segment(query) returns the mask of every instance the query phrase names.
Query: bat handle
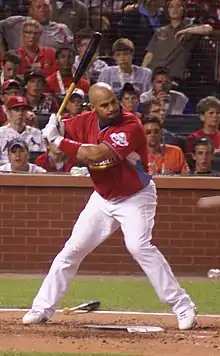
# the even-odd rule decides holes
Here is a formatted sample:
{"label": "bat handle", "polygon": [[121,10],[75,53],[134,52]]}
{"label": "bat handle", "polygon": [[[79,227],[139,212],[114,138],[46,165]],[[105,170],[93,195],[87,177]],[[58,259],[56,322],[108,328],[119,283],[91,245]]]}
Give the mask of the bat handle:
{"label": "bat handle", "polygon": [[61,119],[61,116],[67,104],[71,97],[72,93],[75,88],[75,86],[76,86],[74,82],[73,82],[68,89],[60,107],[57,114],[58,118]]}

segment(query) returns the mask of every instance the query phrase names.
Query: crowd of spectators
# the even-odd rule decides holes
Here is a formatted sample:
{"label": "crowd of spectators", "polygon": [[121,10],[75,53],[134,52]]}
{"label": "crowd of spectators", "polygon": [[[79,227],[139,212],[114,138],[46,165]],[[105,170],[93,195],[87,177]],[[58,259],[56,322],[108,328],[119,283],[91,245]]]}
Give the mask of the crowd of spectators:
{"label": "crowd of spectators", "polygon": [[[63,98],[73,79],[74,74],[95,30],[103,33],[101,44],[84,75],[79,81],[66,107],[63,119],[68,119],[90,108],[87,95],[91,85],[98,81],[108,83],[112,87],[124,109],[133,113],[144,127],[149,158],[149,170],[151,174],[218,174],[217,164],[213,165],[213,161],[217,162],[220,155],[220,101],[218,97],[220,73],[218,36],[220,36],[220,1],[188,0],[113,0],[109,1],[89,0],[0,0],[0,52],[1,60],[0,83],[1,98],[0,113],[0,172],[70,172],[77,164],[51,144],[44,141],[41,130],[52,113],[56,113]],[[200,123],[194,133],[189,124],[187,135],[183,135],[181,126],[174,132],[167,129],[167,122],[176,120],[177,116],[186,117],[190,116],[192,121],[199,117]]]}

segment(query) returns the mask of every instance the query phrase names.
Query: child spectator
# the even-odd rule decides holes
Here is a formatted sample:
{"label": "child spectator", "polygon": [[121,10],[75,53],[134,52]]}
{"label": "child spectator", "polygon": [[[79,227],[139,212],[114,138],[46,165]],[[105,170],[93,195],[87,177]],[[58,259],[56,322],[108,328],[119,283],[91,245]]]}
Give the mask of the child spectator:
{"label": "child spectator", "polygon": [[141,115],[138,111],[138,106],[140,102],[140,95],[138,91],[134,88],[132,84],[128,83],[126,83],[122,89],[120,93],[120,98],[122,106],[129,111],[133,113],[134,113],[139,119]]}
{"label": "child spectator", "polygon": [[203,123],[203,128],[191,134],[187,139],[186,146],[187,152],[191,153],[193,148],[194,140],[195,142],[196,137],[201,136],[205,136],[209,138],[213,143],[215,149],[215,153],[220,150],[220,133],[219,129],[220,119],[220,100],[213,96],[209,96],[200,100],[197,106],[197,113]]}
{"label": "child spectator", "polygon": [[104,82],[110,85],[113,89],[115,93],[118,93],[123,87],[125,83],[131,83],[134,87],[137,90],[141,93],[148,91],[151,87],[151,72],[149,69],[140,67],[132,64],[133,57],[135,49],[133,43],[129,39],[121,38],[113,43],[112,50],[116,64],[116,66],[110,66],[102,70],[98,79],[99,82]]}
{"label": "child spectator", "polygon": [[200,136],[202,137],[197,137],[193,145],[193,148],[192,157],[195,163],[195,169],[192,174],[212,174],[212,162],[214,150],[214,147],[212,142],[209,138],[205,136]]}
{"label": "child spectator", "polygon": [[34,112],[41,114],[56,113],[58,109],[57,103],[55,98],[50,95],[44,93],[46,81],[45,75],[41,69],[34,68],[26,71],[24,76],[25,94],[28,103]]}

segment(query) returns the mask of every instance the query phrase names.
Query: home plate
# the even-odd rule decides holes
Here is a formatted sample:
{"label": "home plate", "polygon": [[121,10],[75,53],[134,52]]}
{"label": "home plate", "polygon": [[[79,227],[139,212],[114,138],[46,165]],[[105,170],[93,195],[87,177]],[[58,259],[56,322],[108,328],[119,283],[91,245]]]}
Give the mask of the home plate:
{"label": "home plate", "polygon": [[149,333],[160,332],[164,331],[164,329],[160,327],[147,325],[148,326],[140,325],[141,326],[133,325],[112,325],[94,324],[90,324],[86,325],[81,326],[84,328],[100,330],[107,330],[114,331],[112,330],[126,331],[130,333]]}

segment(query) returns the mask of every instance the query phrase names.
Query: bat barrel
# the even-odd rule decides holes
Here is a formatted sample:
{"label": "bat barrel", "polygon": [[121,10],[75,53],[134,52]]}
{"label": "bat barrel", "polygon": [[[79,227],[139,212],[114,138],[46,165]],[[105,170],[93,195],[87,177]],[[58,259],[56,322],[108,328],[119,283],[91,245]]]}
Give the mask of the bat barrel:
{"label": "bat barrel", "polygon": [[57,115],[58,115],[59,120],[69,100],[76,85],[85,72],[94,55],[96,52],[101,40],[102,36],[102,34],[98,32],[95,32],[83,56],[75,73],[73,80],[73,82],[66,93],[66,94],[60,107]]}
{"label": "bat barrel", "polygon": [[76,85],[85,71],[89,64],[92,58],[96,52],[101,40],[102,36],[102,34],[98,32],[95,32],[82,58],[74,76],[73,81]]}

